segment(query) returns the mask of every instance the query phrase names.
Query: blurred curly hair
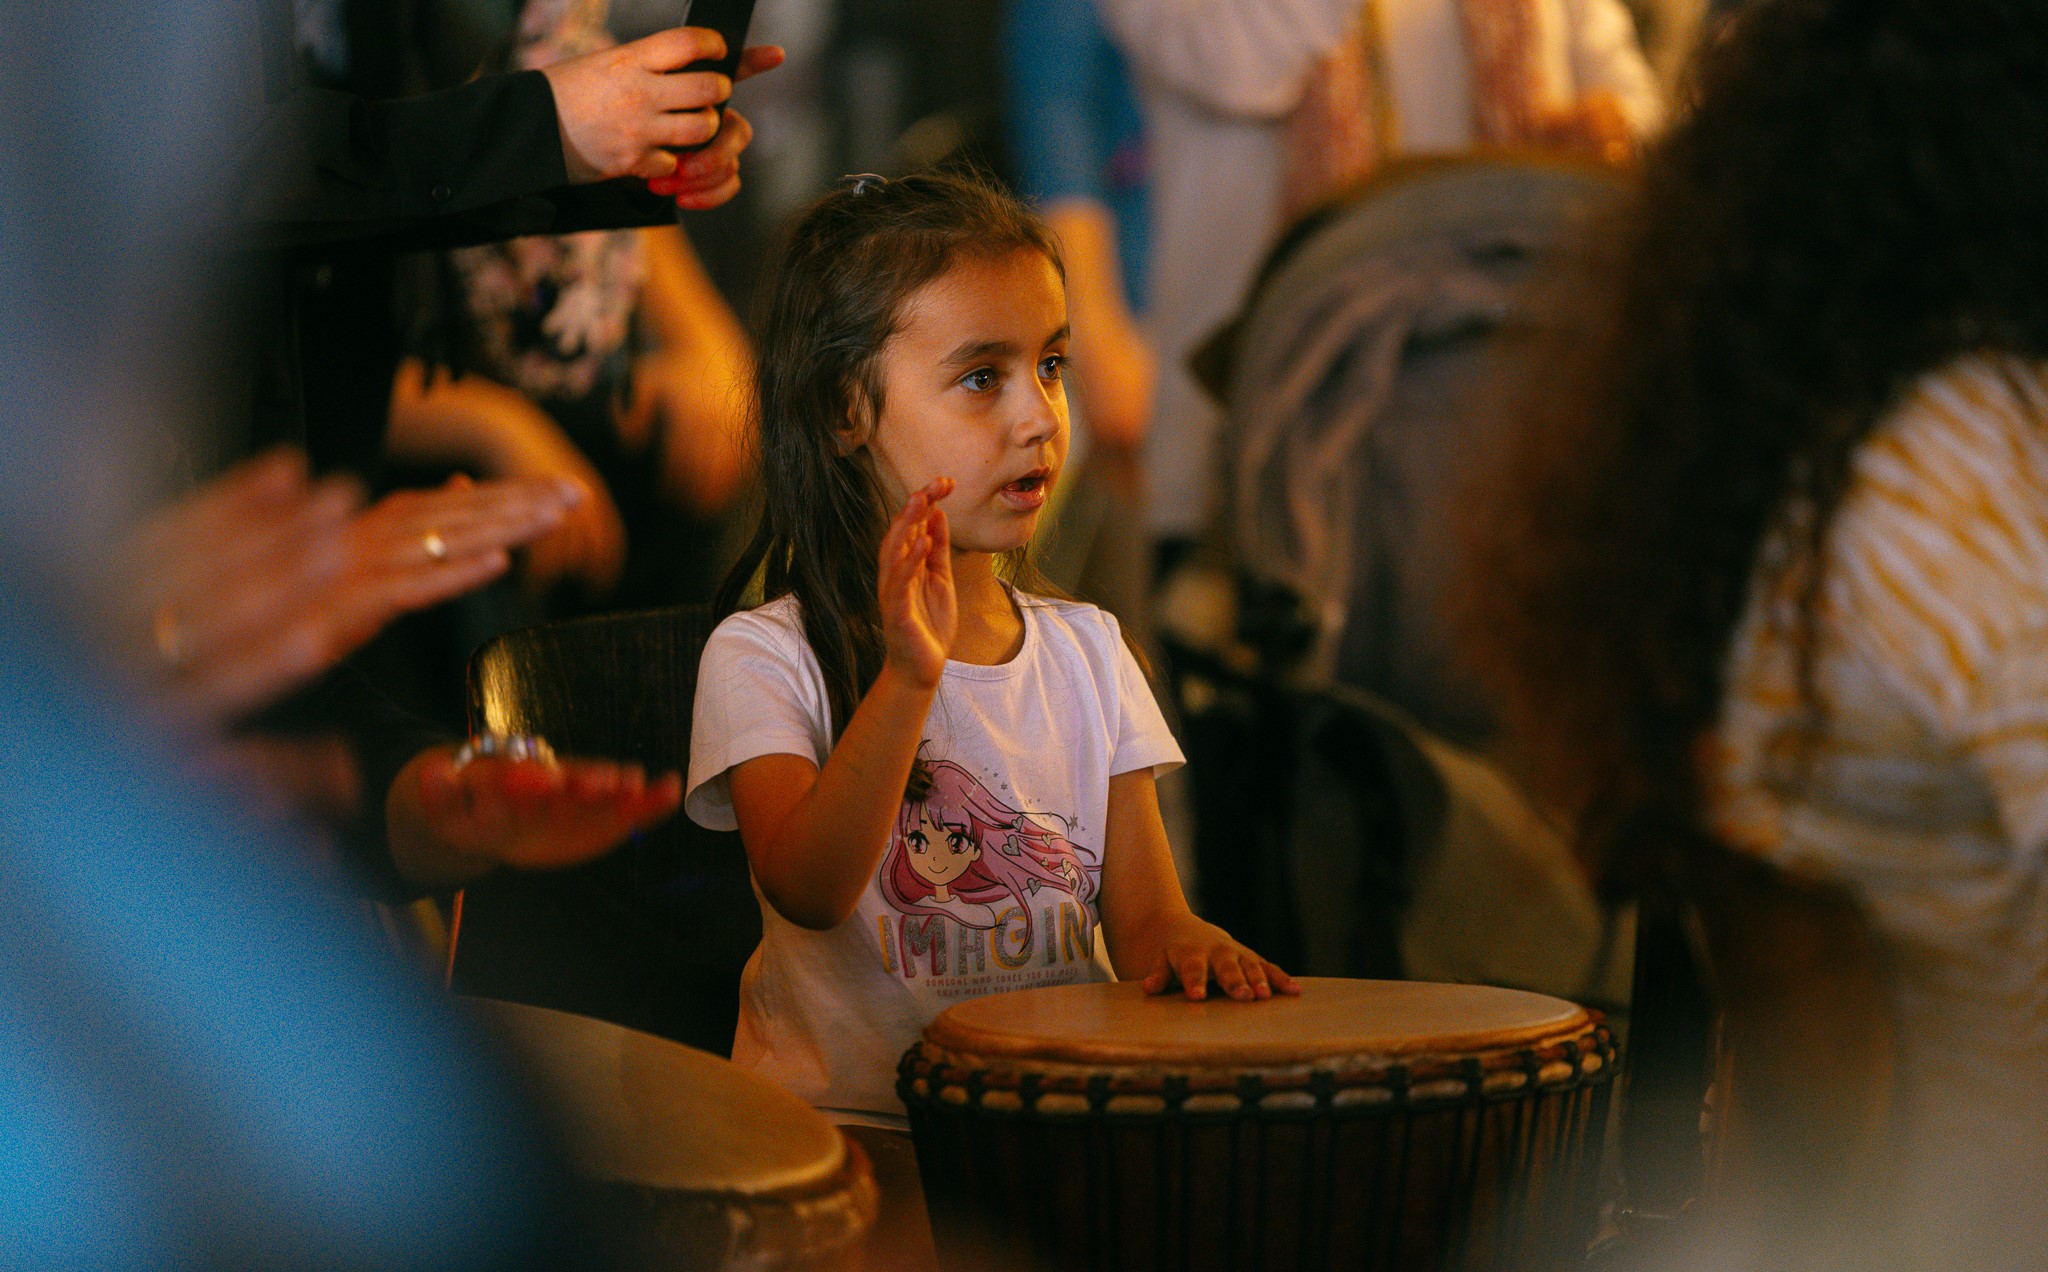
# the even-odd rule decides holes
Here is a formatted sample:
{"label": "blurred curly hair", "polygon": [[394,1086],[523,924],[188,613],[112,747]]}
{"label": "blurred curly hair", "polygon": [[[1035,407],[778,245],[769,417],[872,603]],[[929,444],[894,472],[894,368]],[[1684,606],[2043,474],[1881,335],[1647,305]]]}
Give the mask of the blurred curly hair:
{"label": "blurred curly hair", "polygon": [[1635,868],[1615,851],[1640,816],[1697,821],[1696,749],[1720,711],[1725,663],[1764,539],[1794,509],[1807,548],[1816,550],[1844,493],[1853,452],[1914,379],[1974,350],[2048,356],[2048,5],[2036,0],[1757,0],[1704,47],[1690,72],[1687,114],[1646,158],[1634,196],[1592,236],[1565,315],[1536,352],[1501,461],[1467,493],[1469,584],[1457,607],[1468,658],[1499,704],[1512,758],[1542,801],[1572,821],[1588,860],[1614,877]]}

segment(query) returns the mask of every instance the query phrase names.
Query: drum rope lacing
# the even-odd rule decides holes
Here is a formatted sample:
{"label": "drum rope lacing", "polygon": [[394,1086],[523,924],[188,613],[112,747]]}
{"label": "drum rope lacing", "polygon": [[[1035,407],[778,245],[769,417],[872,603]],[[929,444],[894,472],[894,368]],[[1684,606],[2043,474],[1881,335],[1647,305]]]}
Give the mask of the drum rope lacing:
{"label": "drum rope lacing", "polygon": [[954,1055],[921,1042],[899,1064],[898,1094],[907,1106],[930,1103],[996,1114],[1211,1119],[1258,1113],[1311,1115],[1380,1112],[1506,1101],[1534,1092],[1564,1091],[1604,1080],[1612,1071],[1616,1053],[1610,1032],[1597,1020],[1582,1033],[1553,1043],[1484,1055],[1426,1056],[1412,1061],[1368,1063],[1345,1068],[1322,1064],[1292,1066],[1269,1073],[1242,1073],[1203,1080],[1179,1072],[1129,1076],[1090,1070],[1098,1066],[1068,1065],[1052,1073],[1007,1069],[985,1058]]}

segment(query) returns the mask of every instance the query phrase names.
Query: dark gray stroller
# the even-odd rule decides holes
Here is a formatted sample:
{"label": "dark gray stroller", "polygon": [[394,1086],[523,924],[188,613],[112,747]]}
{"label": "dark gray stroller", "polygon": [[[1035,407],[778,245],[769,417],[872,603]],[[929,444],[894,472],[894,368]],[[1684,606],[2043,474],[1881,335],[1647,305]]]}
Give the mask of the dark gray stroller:
{"label": "dark gray stroller", "polygon": [[1195,769],[1201,894],[1218,920],[1256,933],[1311,972],[1494,982],[1609,1003],[1626,997],[1626,942],[1587,888],[1561,840],[1487,761],[1488,709],[1451,665],[1439,603],[1457,568],[1452,500],[1472,460],[1488,446],[1486,396],[1501,384],[1512,332],[1542,319],[1522,306],[1529,282],[1578,222],[1617,189],[1604,171],[1548,159],[1488,156],[1397,164],[1292,230],[1269,258],[1238,321],[1208,351],[1227,411],[1222,437],[1227,553],[1240,601],[1232,640],[1201,639],[1165,616]]}

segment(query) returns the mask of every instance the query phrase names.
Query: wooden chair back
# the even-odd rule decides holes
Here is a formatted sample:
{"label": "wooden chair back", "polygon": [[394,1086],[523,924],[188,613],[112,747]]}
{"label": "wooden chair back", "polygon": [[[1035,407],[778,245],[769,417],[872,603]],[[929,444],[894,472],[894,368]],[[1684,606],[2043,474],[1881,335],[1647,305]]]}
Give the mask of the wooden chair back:
{"label": "wooden chair back", "polygon": [[[576,1012],[729,1055],[736,1020],[740,971],[760,939],[760,919],[738,835],[703,830],[680,813],[595,863],[560,872],[503,872],[466,889],[450,976],[458,992]],[[713,623],[708,607],[694,606],[581,618],[507,633],[485,644],[470,660],[468,686],[472,730],[540,734],[560,753],[639,761],[651,772],[686,771],[698,661]]]}

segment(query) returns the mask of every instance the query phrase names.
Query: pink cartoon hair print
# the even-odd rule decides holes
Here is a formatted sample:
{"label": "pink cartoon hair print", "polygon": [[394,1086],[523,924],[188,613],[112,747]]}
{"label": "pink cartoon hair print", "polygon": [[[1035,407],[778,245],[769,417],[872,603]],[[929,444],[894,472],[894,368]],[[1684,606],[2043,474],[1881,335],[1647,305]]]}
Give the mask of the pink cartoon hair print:
{"label": "pink cartoon hair print", "polygon": [[1008,901],[1022,909],[1028,946],[1033,915],[1032,895],[1045,886],[1064,891],[1085,905],[1097,892],[1099,867],[1092,862],[1093,854],[1031,815],[1009,805],[958,764],[942,761],[930,765],[931,787],[922,801],[906,800],[899,811],[889,851],[881,867],[881,889],[891,904],[905,914],[919,915],[943,908],[977,927],[994,926],[993,918],[981,922],[970,916]]}

